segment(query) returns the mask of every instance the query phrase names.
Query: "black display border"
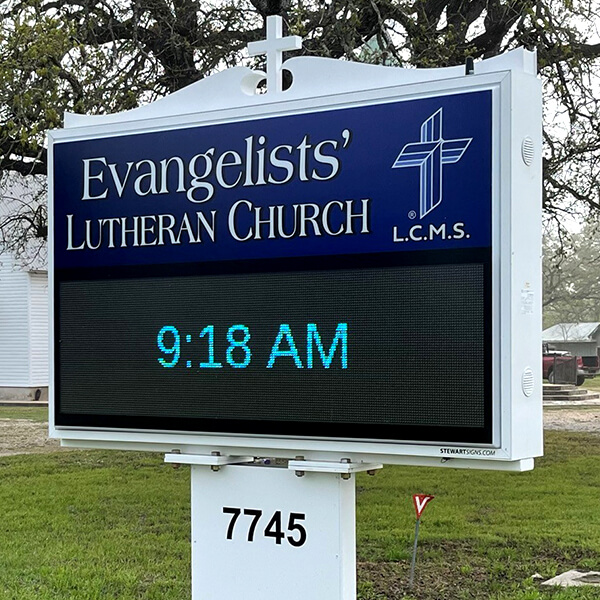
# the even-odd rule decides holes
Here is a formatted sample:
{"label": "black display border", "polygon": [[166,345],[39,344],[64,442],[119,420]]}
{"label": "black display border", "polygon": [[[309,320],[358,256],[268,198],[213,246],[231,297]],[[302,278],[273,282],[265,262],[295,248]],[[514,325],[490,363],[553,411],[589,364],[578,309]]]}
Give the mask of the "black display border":
{"label": "black display border", "polygon": [[[452,249],[403,252],[277,258],[267,259],[155,265],[103,267],[56,270],[54,274],[54,365],[55,371],[54,388],[55,426],[83,429],[130,430],[152,432],[183,432],[247,436],[290,437],[304,439],[324,438],[338,441],[347,440],[359,441],[436,443],[493,444],[492,320],[492,248],[470,249]],[[276,421],[162,417],[138,417],[91,414],[86,415],[62,412],[60,402],[60,364],[58,332],[60,332],[60,286],[63,282],[117,279],[141,279],[151,277],[165,277],[196,276],[241,273],[310,271],[400,266],[445,265],[443,264],[482,264],[484,269],[484,424],[481,428],[420,426],[407,426],[353,423],[323,423],[308,421]]]}

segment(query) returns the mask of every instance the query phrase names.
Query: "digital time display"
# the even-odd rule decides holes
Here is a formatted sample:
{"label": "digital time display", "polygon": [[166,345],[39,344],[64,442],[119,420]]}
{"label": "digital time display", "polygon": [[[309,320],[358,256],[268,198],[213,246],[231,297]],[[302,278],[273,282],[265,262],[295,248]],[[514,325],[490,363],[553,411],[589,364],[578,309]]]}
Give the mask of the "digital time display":
{"label": "digital time display", "polygon": [[[313,347],[317,349],[324,368],[330,368],[339,341],[341,347],[340,352],[341,368],[346,369],[348,365],[347,355],[348,339],[348,323],[341,323],[337,325],[334,338],[329,350],[325,353],[316,323],[308,323],[307,327],[306,368],[313,369]],[[249,344],[251,336],[249,328],[242,324],[236,324],[227,329],[226,338],[229,343],[226,350],[226,365],[235,368],[246,368],[250,365],[252,354]],[[304,368],[296,343],[289,324],[280,324],[279,329],[265,368],[273,368],[277,360],[286,357],[291,358],[298,369]],[[157,338],[157,346],[162,353],[171,358],[160,357],[158,361],[164,368],[173,368],[178,364],[181,356],[181,335],[178,329],[171,325],[165,325],[159,332]],[[207,360],[199,363],[198,368],[203,369],[223,368],[223,363],[215,361],[214,325],[206,325],[199,334],[200,338],[207,337]],[[234,353],[237,349],[242,355],[242,360],[236,360]],[[192,334],[185,334],[185,342],[192,342]],[[186,360],[187,369],[195,366],[192,360]],[[239,334],[240,339],[236,339],[235,334]]]}
{"label": "digital time display", "polygon": [[102,280],[81,279],[77,273],[60,284],[59,300],[62,313],[58,359],[71,367],[61,372],[57,422],[119,427],[141,426],[165,429],[243,433],[249,431],[268,434],[344,437],[350,434],[369,439],[466,439],[488,442],[490,434],[489,380],[485,369],[490,357],[489,329],[486,323],[490,268],[485,254],[469,252],[451,256],[430,255],[442,264],[409,264],[402,255],[377,255],[359,260],[336,256],[325,260],[249,261],[216,268],[184,267],[150,271],[123,269]]}

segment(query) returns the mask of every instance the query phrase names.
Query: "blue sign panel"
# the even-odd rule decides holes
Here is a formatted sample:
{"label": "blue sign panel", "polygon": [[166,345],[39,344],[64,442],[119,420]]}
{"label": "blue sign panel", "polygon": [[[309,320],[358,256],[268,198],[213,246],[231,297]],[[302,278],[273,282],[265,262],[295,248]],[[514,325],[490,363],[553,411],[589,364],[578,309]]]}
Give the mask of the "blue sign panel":
{"label": "blue sign panel", "polygon": [[291,116],[56,144],[54,152],[56,268],[180,263],[264,258],[487,247],[491,246],[491,165],[492,105],[491,90]]}
{"label": "blue sign panel", "polygon": [[482,443],[492,442],[491,362],[492,94],[491,90],[196,127],[54,144],[55,386],[56,425],[311,437]]}

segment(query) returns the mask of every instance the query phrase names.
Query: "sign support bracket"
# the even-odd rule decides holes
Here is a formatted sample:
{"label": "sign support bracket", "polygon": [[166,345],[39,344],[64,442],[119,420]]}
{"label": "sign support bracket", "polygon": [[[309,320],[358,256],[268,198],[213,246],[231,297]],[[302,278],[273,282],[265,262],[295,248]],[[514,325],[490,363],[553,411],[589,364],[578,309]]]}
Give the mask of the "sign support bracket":
{"label": "sign support bracket", "polygon": [[193,454],[184,454],[174,451],[165,455],[164,462],[176,465],[181,465],[183,464],[216,467],[220,467],[226,465],[252,463],[255,457],[247,456],[236,456],[222,455],[218,452],[213,452],[209,455]]}
{"label": "sign support bracket", "polygon": [[294,470],[297,476],[303,476],[305,472],[338,473],[345,479],[349,479],[352,473],[366,472],[370,475],[374,475],[377,470],[384,466],[380,463],[374,463],[352,462],[351,459],[343,459],[339,462],[329,461],[313,461],[305,460],[298,456],[297,458],[288,462],[288,469]]}
{"label": "sign support bracket", "polygon": [[[348,479],[353,473],[366,472],[370,475],[374,475],[377,470],[383,468],[383,463],[353,462],[349,459],[342,459],[338,462],[332,461],[316,461],[306,460],[302,457],[297,457],[293,460],[289,460],[287,468],[294,471],[300,477],[309,472],[340,474],[344,479]],[[184,454],[174,451],[166,454],[163,462],[176,465],[188,465],[218,467],[229,465],[246,465],[255,461],[255,457],[247,456],[238,456],[222,455],[218,452],[213,452],[209,455],[195,454]]]}

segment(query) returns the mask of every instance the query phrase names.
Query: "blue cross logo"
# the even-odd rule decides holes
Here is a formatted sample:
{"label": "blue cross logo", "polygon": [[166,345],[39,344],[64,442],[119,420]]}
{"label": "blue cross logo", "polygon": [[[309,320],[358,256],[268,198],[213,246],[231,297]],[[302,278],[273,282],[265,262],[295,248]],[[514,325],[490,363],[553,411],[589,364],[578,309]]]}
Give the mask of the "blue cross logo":
{"label": "blue cross logo", "polygon": [[420,167],[420,218],[424,217],[442,202],[442,166],[457,163],[462,157],[473,138],[469,138],[450,140],[444,140],[442,136],[442,107],[421,124],[420,142],[406,144],[391,167],[397,168]]}

